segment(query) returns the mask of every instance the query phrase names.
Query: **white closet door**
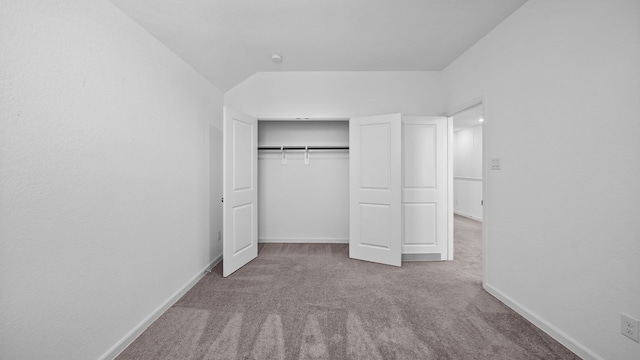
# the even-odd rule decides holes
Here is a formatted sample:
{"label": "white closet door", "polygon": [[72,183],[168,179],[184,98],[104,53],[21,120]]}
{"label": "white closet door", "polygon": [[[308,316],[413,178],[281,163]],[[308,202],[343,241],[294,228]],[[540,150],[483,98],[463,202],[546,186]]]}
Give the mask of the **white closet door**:
{"label": "white closet door", "polygon": [[448,258],[447,250],[448,240],[448,211],[448,125],[446,117],[403,117],[403,169],[404,173],[403,182],[403,254],[440,254],[440,258],[444,260]]}
{"label": "white closet door", "polygon": [[401,114],[396,114],[350,118],[349,134],[350,142],[350,223],[349,254],[352,258],[397,266],[401,266],[401,238],[402,234],[401,203]]}
{"label": "white closet door", "polygon": [[224,175],[223,190],[224,195],[223,208],[223,276],[226,277],[257,257],[257,119],[225,107],[223,131],[224,135],[223,146]]}

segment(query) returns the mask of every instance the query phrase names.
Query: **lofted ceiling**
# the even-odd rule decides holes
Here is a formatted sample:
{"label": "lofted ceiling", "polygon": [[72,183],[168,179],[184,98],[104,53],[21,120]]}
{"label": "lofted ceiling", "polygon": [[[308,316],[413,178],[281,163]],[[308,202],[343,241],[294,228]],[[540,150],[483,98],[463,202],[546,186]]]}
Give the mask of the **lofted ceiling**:
{"label": "lofted ceiling", "polygon": [[[193,67],[224,92],[257,71],[394,71],[441,70],[490,31],[523,4],[527,0],[109,0],[115,5]],[[282,64],[273,64],[270,56],[275,53],[282,55]]]}

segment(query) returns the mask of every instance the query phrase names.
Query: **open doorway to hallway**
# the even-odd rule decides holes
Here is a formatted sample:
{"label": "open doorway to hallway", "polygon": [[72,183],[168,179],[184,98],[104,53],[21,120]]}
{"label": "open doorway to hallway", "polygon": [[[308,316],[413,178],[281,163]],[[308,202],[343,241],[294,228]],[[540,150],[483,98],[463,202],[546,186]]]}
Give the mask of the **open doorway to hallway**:
{"label": "open doorway to hallway", "polygon": [[[453,168],[453,203],[454,219],[454,256],[458,256],[463,249],[476,249],[479,262],[482,254],[482,230],[484,199],[483,194],[484,183],[483,170],[484,116],[484,105],[480,103],[451,115],[453,134],[452,138]],[[477,242],[477,246],[467,247],[455,245],[462,241],[472,241]],[[466,258],[472,254],[465,254]]]}

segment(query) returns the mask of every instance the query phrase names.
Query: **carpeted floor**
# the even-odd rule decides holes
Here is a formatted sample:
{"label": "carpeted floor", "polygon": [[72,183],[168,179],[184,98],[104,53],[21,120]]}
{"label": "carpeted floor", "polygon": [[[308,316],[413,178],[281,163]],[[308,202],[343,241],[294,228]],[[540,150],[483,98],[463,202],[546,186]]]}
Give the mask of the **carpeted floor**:
{"label": "carpeted floor", "polygon": [[455,260],[451,262],[406,262],[399,268],[349,259],[347,244],[261,244],[258,258],[226,279],[222,278],[220,265],[207,275],[120,355],[119,360],[142,359],[162,360],[167,359],[361,359],[580,359],[568,350],[483,290],[481,286],[481,223],[455,216]]}

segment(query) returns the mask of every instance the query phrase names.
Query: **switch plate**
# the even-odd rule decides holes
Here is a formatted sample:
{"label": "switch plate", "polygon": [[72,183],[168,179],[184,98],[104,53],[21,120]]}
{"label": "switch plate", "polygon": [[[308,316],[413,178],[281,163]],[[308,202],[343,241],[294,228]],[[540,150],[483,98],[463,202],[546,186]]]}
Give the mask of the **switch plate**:
{"label": "switch plate", "polygon": [[491,158],[491,170],[501,170],[501,158],[497,157],[493,157],[495,158]]}
{"label": "switch plate", "polygon": [[621,333],[625,336],[637,342],[640,342],[639,331],[639,321],[628,316],[624,314],[621,314]]}

